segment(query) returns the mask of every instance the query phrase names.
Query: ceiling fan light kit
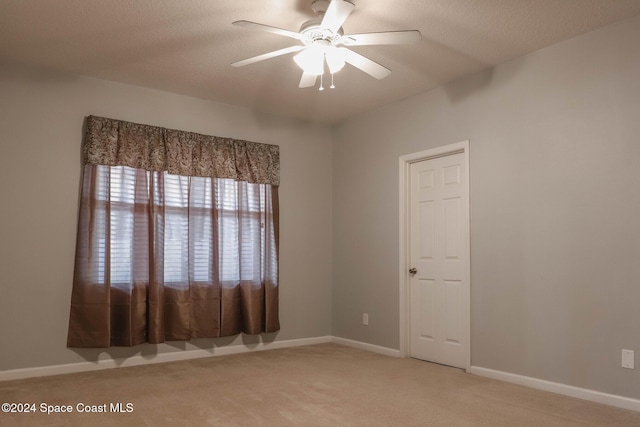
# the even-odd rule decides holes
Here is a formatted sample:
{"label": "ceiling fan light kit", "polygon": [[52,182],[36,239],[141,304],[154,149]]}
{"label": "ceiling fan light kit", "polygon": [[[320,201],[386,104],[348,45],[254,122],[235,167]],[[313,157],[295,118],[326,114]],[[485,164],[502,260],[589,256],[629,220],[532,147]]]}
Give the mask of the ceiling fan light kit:
{"label": "ceiling fan light kit", "polygon": [[334,74],[342,69],[346,63],[346,52],[344,48],[340,48],[322,43],[318,43],[313,45],[299,53],[293,58],[296,63],[303,71],[317,76],[324,74],[325,66],[325,60],[330,73]]}
{"label": "ceiling fan light kit", "polygon": [[291,53],[299,52],[293,57],[294,61],[303,71],[298,87],[303,88],[315,86],[318,75],[321,79],[319,90],[323,90],[322,79],[327,67],[331,76],[332,83],[330,87],[334,89],[333,80],[333,75],[339,71],[348,63],[377,79],[382,79],[390,74],[391,70],[343,46],[376,45],[413,43],[422,39],[419,31],[413,30],[345,35],[342,26],[353,10],[354,4],[345,0],[317,0],[312,3],[311,8],[319,17],[305,22],[297,32],[244,20],[233,22],[234,25],[278,34],[298,40],[301,44],[260,55],[233,63],[232,66],[240,67],[264,60]]}

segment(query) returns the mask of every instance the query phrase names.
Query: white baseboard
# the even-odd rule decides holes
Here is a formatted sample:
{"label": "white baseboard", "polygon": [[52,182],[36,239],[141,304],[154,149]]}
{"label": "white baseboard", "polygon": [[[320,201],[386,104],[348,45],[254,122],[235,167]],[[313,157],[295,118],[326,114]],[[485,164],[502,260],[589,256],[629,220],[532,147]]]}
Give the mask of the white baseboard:
{"label": "white baseboard", "polygon": [[318,337],[277,341],[248,346],[242,345],[236,345],[217,347],[210,349],[200,349],[180,351],[165,353],[159,353],[152,358],[145,357],[138,355],[122,359],[106,359],[93,362],[88,361],[76,363],[41,367],[28,368],[0,371],[0,381],[4,381],[63,374],[83,372],[123,367],[154,364],[216,356],[228,355],[283,348],[293,347],[333,342],[331,336]]}
{"label": "white baseboard", "polygon": [[471,374],[525,386],[541,390],[590,401],[630,410],[640,412],[640,400],[626,397],[568,385],[501,371],[494,370],[480,367],[472,366],[467,372]]}
{"label": "white baseboard", "polygon": [[388,356],[395,357],[401,356],[399,350],[389,348],[375,345],[358,341],[351,340],[334,336],[331,341],[334,343],[355,348],[376,353]]}

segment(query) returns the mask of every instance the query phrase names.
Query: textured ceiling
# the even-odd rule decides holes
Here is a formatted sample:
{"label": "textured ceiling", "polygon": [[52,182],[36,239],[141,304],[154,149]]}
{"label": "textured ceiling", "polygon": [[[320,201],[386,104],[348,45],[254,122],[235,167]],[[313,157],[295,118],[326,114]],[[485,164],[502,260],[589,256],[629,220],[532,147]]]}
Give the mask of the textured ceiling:
{"label": "textured ceiling", "polygon": [[248,20],[296,31],[304,21],[314,17],[309,0],[0,0],[0,58],[222,102],[322,123],[336,123],[356,114],[433,88],[450,81],[608,24],[640,13],[640,0],[350,0],[357,6],[343,27],[346,34],[355,33],[417,29],[423,34],[423,41],[413,45],[363,46],[352,49],[391,69],[393,74],[382,80],[377,80],[348,65],[335,76],[336,89],[319,92],[317,88],[298,89],[300,73],[290,54],[240,68],[230,67],[233,62],[296,44],[296,40],[274,34],[232,26],[234,20]]}

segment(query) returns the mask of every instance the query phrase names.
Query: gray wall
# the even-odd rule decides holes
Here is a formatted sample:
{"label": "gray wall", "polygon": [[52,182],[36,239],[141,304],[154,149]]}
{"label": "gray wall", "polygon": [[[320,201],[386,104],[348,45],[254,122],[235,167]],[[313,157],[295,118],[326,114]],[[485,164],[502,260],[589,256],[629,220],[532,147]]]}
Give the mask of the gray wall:
{"label": "gray wall", "polygon": [[[280,340],[331,335],[331,133],[329,128],[253,113],[247,109],[101,80],[35,70],[0,62],[0,370],[63,364],[100,358],[121,357],[142,354],[151,359],[157,353],[212,347],[218,344],[228,344],[231,340],[195,340],[189,344],[177,343],[155,346],[74,351],[66,348],[66,341],[76,235],[83,119],[88,115],[97,115],[147,124],[279,145],[281,152],[281,332],[266,338]],[[256,343],[256,338],[244,338],[247,343]],[[234,344],[244,341],[239,337]]]}
{"label": "gray wall", "polygon": [[[621,348],[640,351],[640,78],[640,16],[528,55],[472,77],[353,118],[334,130],[333,173],[333,333],[337,336],[393,348],[399,346],[398,280],[398,158],[402,155],[468,139],[470,143],[471,211],[471,299],[472,365],[479,366],[640,399],[640,370],[621,369]],[[369,312],[369,326],[361,326],[361,313]]]}

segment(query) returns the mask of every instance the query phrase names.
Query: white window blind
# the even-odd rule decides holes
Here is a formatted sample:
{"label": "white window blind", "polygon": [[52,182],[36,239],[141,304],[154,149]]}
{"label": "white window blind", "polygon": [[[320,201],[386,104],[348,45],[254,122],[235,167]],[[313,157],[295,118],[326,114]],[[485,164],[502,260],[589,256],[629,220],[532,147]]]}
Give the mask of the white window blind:
{"label": "white window blind", "polygon": [[270,185],[252,184],[226,179],[216,179],[170,175],[165,172],[150,172],[123,166],[98,166],[95,222],[93,228],[98,234],[93,247],[96,277],[95,282],[126,287],[148,275],[148,265],[140,264],[139,259],[149,259],[148,246],[136,247],[140,235],[149,235],[150,229],[148,210],[152,208],[156,214],[151,221],[158,221],[154,226],[163,228],[162,239],[165,286],[183,287],[195,282],[218,283],[232,287],[240,281],[263,282],[267,262],[271,263],[270,271],[277,271],[277,258],[266,259],[265,244],[275,254],[275,241],[272,224],[266,222]]}

